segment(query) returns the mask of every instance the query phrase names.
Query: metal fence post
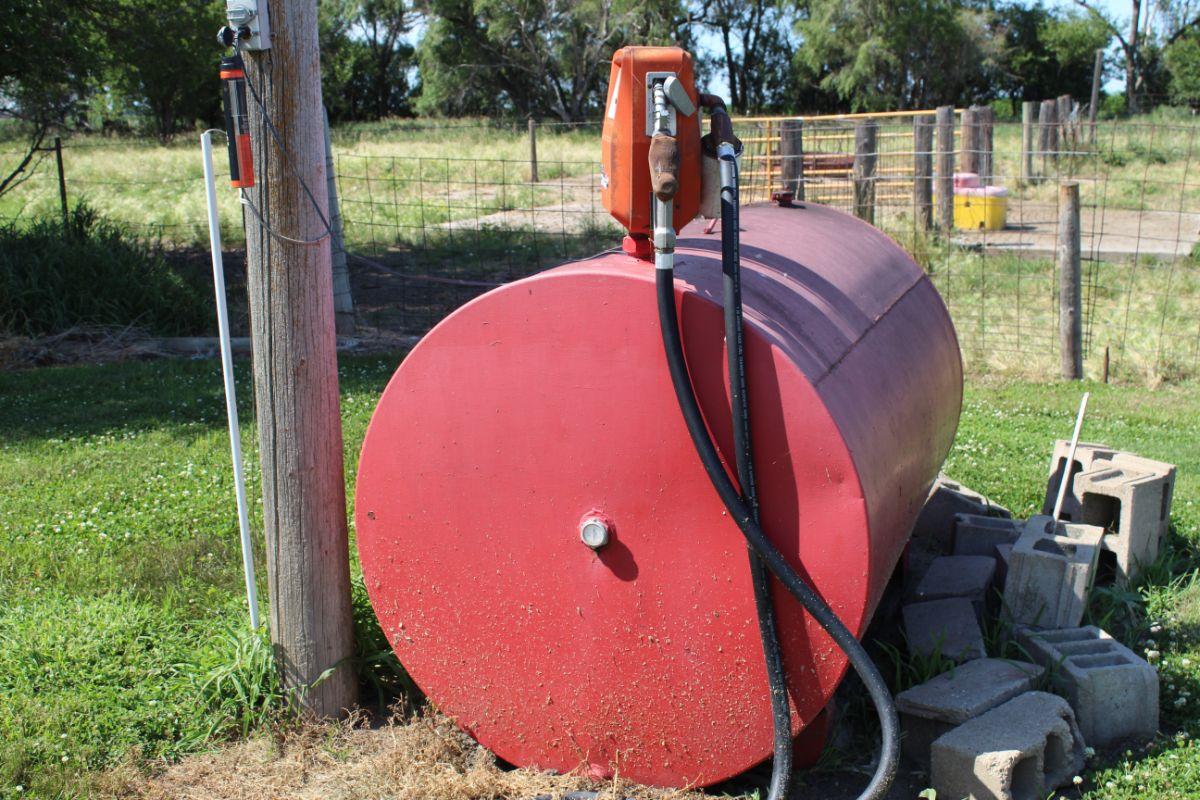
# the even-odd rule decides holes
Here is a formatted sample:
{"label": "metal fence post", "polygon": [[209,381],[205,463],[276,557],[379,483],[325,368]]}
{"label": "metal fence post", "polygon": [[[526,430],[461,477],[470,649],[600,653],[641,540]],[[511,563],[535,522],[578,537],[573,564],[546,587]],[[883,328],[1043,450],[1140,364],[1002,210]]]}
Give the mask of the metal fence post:
{"label": "metal fence post", "polygon": [[805,200],[803,157],[803,121],[799,119],[783,120],[780,126],[780,143],[781,171],[784,191],[791,191],[795,200]]}
{"label": "metal fence post", "polygon": [[69,214],[62,149],[61,137],[56,136],[54,140],[54,146],[56,161],[61,208],[62,221],[63,225],[64,235],[68,234],[69,228]]}
{"label": "metal fence post", "polygon": [[854,215],[874,225],[876,190],[875,185],[878,154],[877,143],[877,125],[872,121],[857,123],[855,127],[855,147],[853,172]]}
{"label": "metal fence post", "polygon": [[913,127],[914,155],[913,202],[917,225],[920,230],[927,230],[932,227],[933,161],[934,117],[929,115],[914,116]]}
{"label": "metal fence post", "polygon": [[1024,101],[1022,105],[1022,129],[1021,162],[1020,175],[1022,182],[1028,183],[1032,181],[1034,176],[1034,148],[1035,144],[1034,133],[1035,117],[1038,103],[1034,101]]}
{"label": "metal fence post", "polygon": [[944,234],[949,235],[953,228],[953,177],[955,166],[954,135],[954,106],[943,106],[938,108],[936,113],[937,127],[937,177],[936,191],[937,215],[938,223]]}
{"label": "metal fence post", "polygon": [[528,131],[530,150],[530,179],[533,184],[539,182],[536,134],[536,122],[532,116],[528,120]]}
{"label": "metal fence post", "polygon": [[1060,184],[1059,202],[1058,238],[1056,252],[1059,280],[1059,320],[1060,366],[1062,379],[1078,380],[1083,378],[1082,334],[1082,296],[1080,210],[1079,183],[1071,181]]}

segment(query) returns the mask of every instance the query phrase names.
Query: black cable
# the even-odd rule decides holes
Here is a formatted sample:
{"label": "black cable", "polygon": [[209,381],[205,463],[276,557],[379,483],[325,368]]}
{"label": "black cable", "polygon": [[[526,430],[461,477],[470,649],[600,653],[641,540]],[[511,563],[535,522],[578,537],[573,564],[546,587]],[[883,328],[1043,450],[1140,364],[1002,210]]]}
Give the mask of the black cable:
{"label": "black cable", "polygon": [[858,800],[878,800],[886,794],[896,774],[899,755],[899,722],[895,706],[882,676],[859,641],[818,594],[800,577],[769,539],[726,472],[705,424],[687,369],[675,301],[673,268],[657,268],[656,286],[660,324],[669,371],[679,406],[697,453],[717,493],[752,548],[774,574],[843,651],[863,682],[879,716],[882,736],[879,762],[868,786]]}
{"label": "black cable", "polygon": [[[760,520],[753,464],[745,366],[740,270],[740,217],[737,161],[733,156],[721,158],[733,178],[728,186],[723,186],[721,196],[722,260],[725,334],[728,363],[734,448],[737,473],[743,499],[755,521]],[[765,561],[748,546],[748,555],[760,636],[765,660],[771,701],[773,725],[773,764],[767,800],[782,800],[789,797],[793,758],[791,715],[784,666],[771,590],[771,579]]]}

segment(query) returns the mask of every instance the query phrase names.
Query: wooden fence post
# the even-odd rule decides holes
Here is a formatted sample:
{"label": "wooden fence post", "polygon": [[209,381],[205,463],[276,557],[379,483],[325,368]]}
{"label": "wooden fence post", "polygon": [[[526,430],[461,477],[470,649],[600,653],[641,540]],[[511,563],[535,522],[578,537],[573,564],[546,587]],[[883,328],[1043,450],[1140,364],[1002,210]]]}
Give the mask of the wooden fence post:
{"label": "wooden fence post", "polygon": [[876,180],[876,168],[878,156],[877,141],[877,124],[872,121],[858,122],[855,127],[855,150],[853,166],[854,215],[873,225],[875,220]]}
{"label": "wooden fence post", "polygon": [[939,226],[945,235],[949,235],[953,228],[953,176],[955,169],[954,123],[954,106],[942,106],[936,110],[937,130],[937,182],[936,189],[937,217]]}
{"label": "wooden fence post", "polygon": [[536,144],[536,122],[531,115],[528,119],[528,131],[530,151],[530,180],[533,184],[539,182],[538,171],[537,142]]}
{"label": "wooden fence post", "polygon": [[1057,106],[1055,100],[1043,100],[1040,107],[1038,121],[1039,131],[1038,148],[1041,155],[1041,173],[1044,177],[1047,173],[1047,159],[1057,159],[1057,151],[1058,133],[1056,117]]}
{"label": "wooden fence post", "polygon": [[1022,181],[1027,183],[1032,181],[1034,176],[1034,155],[1035,139],[1034,135],[1035,117],[1038,103],[1031,101],[1024,101],[1022,105],[1022,135],[1020,176]]}
{"label": "wooden fence post", "polygon": [[973,105],[962,111],[960,147],[961,157],[960,161],[962,172],[979,174],[979,161],[980,149],[979,136],[980,132],[979,119],[979,107]]}
{"label": "wooden fence post", "polygon": [[326,167],[326,177],[329,211],[329,221],[332,232],[331,243],[331,265],[336,332],[340,335],[352,336],[356,331],[356,325],[344,238],[343,223],[337,189],[337,179],[327,112],[323,108]]}
{"label": "wooden fence post", "polygon": [[69,230],[69,212],[67,196],[61,137],[56,136],[54,140],[54,146],[56,161],[64,236],[68,234]]}
{"label": "wooden fence post", "polygon": [[1062,379],[1078,380],[1083,378],[1082,335],[1082,292],[1079,190],[1078,182],[1064,182],[1060,185],[1059,200],[1058,239],[1056,256],[1059,276],[1059,320],[1060,366]]}
{"label": "wooden fence post", "polygon": [[989,106],[980,107],[977,119],[980,131],[978,139],[980,151],[978,161],[978,169],[981,185],[986,186],[990,185],[993,179],[994,151],[994,110]]}
{"label": "wooden fence post", "polygon": [[[330,247],[324,220],[328,220],[327,188],[322,169],[324,153],[316,3],[273,4],[272,47],[267,51],[244,51],[248,87],[261,87],[251,93],[250,122],[258,184],[245,193],[254,207],[246,217],[247,270],[269,590],[271,638],[283,684],[308,717],[342,717],[357,701],[346,510]],[[277,143],[262,120],[270,118],[281,140]],[[298,243],[285,237],[319,241],[314,244]]]}
{"label": "wooden fence post", "polygon": [[1073,102],[1070,95],[1061,95],[1056,100],[1056,117],[1058,124],[1058,146],[1055,153],[1064,150],[1070,153],[1071,148],[1069,143],[1072,138],[1072,119]]}
{"label": "wooden fence post", "polygon": [[781,121],[780,130],[780,142],[781,172],[784,191],[791,191],[795,200],[805,200],[803,157],[803,121],[799,119]]}
{"label": "wooden fence post", "polygon": [[1096,126],[1103,68],[1103,56],[1104,50],[1099,47],[1095,52],[1094,67],[1089,109],[1089,143],[1094,145],[1096,140]]}
{"label": "wooden fence post", "polygon": [[933,219],[932,199],[933,191],[933,161],[934,119],[932,115],[914,116],[913,127],[914,156],[913,201],[917,225],[920,230],[927,230],[932,227]]}

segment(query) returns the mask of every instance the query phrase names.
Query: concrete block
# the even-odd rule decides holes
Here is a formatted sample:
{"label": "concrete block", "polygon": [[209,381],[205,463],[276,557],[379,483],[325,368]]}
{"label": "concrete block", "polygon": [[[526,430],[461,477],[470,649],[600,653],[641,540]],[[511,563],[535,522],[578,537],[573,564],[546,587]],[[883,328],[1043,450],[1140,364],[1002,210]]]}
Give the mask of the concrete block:
{"label": "concrete block", "polygon": [[960,663],[986,656],[983,637],[972,602],[963,598],[951,598],[910,604],[901,609],[906,638],[910,652],[927,658],[939,653],[943,657]]}
{"label": "concrete block", "polygon": [[1004,593],[1004,606],[1012,622],[1034,627],[1051,629],[1077,626],[1082,619],[1097,563],[1103,529],[1092,526],[1054,522],[1050,517],[1036,515],[1026,523],[1021,536],[1010,553]]}
{"label": "concrete block", "polygon": [[1099,462],[1094,469],[1079,474],[1074,480],[1081,499],[1080,521],[1106,530],[1101,546],[1113,555],[1116,580],[1125,583],[1137,577],[1143,568],[1156,560],[1166,529],[1169,506],[1166,502],[1168,485],[1168,475],[1139,470],[1113,462]]}
{"label": "concrete block", "polygon": [[1070,706],[1061,697],[1041,692],[1027,692],[955,728],[934,741],[931,750],[931,778],[939,798],[982,800],[1030,800],[1045,797],[1056,788],[1071,782],[1084,766],[1084,746]]}
{"label": "concrete block", "polygon": [[984,496],[943,475],[939,475],[913,528],[913,538],[934,540],[938,543],[941,552],[949,552],[956,513],[1007,518],[1012,514],[1005,508],[993,503]]}
{"label": "concrete block", "polygon": [[1039,631],[1023,628],[1017,629],[1017,640],[1030,657],[1049,670],[1053,686],[1066,697],[1073,710],[1086,742],[1095,747],[1105,747],[1128,740],[1148,741],[1157,734],[1159,719],[1159,680],[1155,668],[1095,625],[1061,630]]}
{"label": "concrete block", "polygon": [[996,578],[996,583],[1000,588],[1002,593],[1006,585],[1009,560],[1014,546],[1013,544],[997,544],[994,549],[995,550],[997,571]]}
{"label": "concrete block", "polygon": [[[1067,521],[1078,521],[1080,510],[1080,496],[1075,492],[1074,479],[1080,473],[1091,470],[1096,462],[1111,460],[1119,451],[1102,444],[1080,442],[1077,447],[1074,460],[1071,466],[1068,487],[1060,519]],[[1052,515],[1067,457],[1070,451],[1070,442],[1066,440],[1056,440],[1050,462],[1048,483],[1042,511],[1043,515]]]}
{"label": "concrete block", "polygon": [[966,514],[956,514],[953,532],[953,554],[957,556],[983,556],[994,557],[994,547],[999,544],[1014,544],[1022,532],[1024,521],[1007,518]]}
{"label": "concrete block", "polygon": [[965,663],[926,682],[896,695],[895,699],[903,730],[902,746],[905,754],[925,768],[929,767],[931,742],[955,727],[1031,689],[1044,672],[1043,667],[1033,664],[996,659],[983,658]]}
{"label": "concrete block", "polygon": [[917,586],[914,597],[919,602],[959,597],[970,600],[977,616],[981,623],[986,609],[994,606],[994,586],[996,563],[994,558],[983,556],[944,556],[934,560],[923,578]]}

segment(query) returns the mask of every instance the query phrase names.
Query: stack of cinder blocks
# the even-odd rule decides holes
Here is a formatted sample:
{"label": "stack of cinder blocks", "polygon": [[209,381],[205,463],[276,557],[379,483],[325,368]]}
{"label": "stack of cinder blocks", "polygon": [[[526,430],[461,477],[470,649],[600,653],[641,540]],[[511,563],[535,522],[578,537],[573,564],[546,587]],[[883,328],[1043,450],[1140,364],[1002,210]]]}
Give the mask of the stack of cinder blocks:
{"label": "stack of cinder blocks", "polygon": [[[1058,441],[1051,461],[1044,514],[1020,521],[982,495],[941,477],[914,533],[914,544],[927,554],[919,570],[910,569],[902,618],[910,653],[956,666],[897,697],[907,756],[928,768],[939,797],[1010,800],[1043,796],[1070,781],[1083,767],[1084,744],[1101,747],[1153,738],[1158,728],[1158,675],[1151,665],[1097,627],[1080,627],[1092,587],[1097,581],[1127,583],[1156,560],[1167,532],[1176,467],[1096,444],[1081,444],[1068,465],[1069,442]],[[988,658],[984,630],[1015,642],[1030,663]],[[1069,478],[1059,520],[1051,516],[1064,472]]]}

